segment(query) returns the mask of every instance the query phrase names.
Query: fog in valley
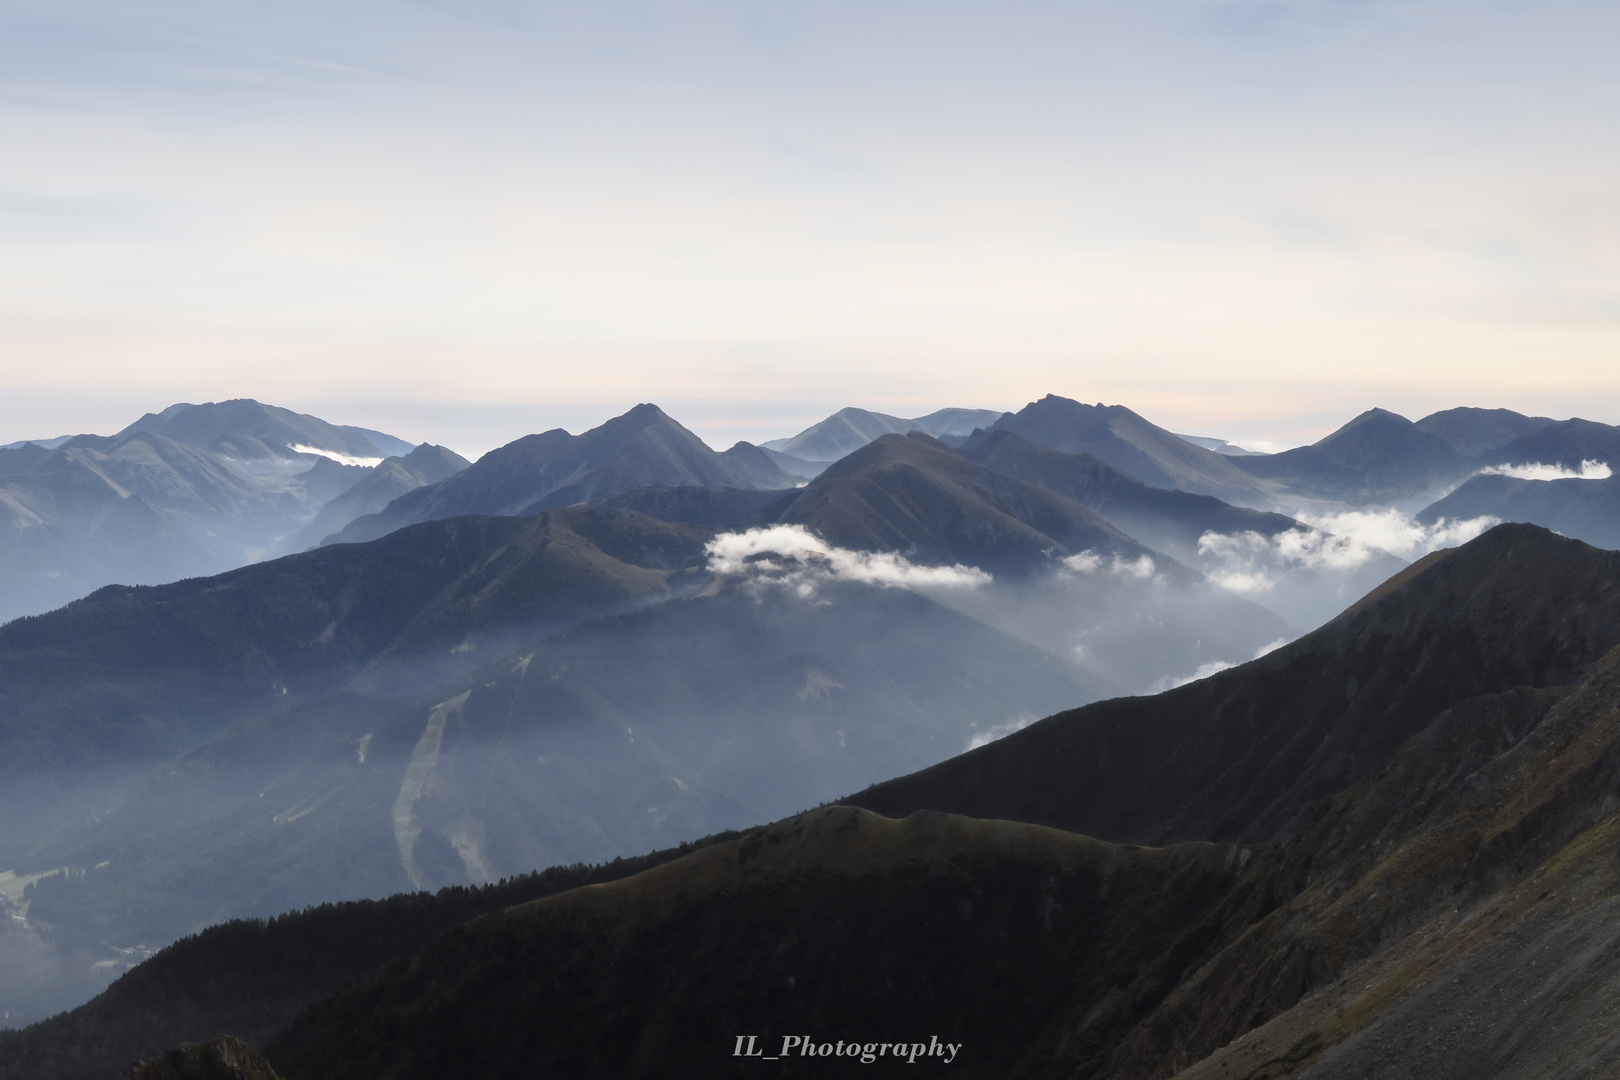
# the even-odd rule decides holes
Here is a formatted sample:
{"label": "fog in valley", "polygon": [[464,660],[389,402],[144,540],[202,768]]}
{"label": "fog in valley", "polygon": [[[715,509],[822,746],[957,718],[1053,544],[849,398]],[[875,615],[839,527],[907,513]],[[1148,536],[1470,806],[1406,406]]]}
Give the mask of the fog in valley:
{"label": "fog in valley", "polygon": [[[1481,476],[1510,483],[1606,483],[1606,465],[1523,465],[1473,472],[1383,503],[1334,501],[1315,489],[1247,488],[1218,456],[1197,446],[1193,463],[1252,504],[1146,484],[1090,452],[935,425],[960,451],[893,418],[842,414],[828,431],[717,454],[651,405],[580,436],[547,432],[465,466],[423,447],[385,459],[360,458],[355,435],[281,410],[232,408],[283,434],[250,467],[214,417],[198,436],[168,413],[104,446],[31,453],[10,491],[35,493],[151,444],[218,461],[281,500],[253,535],[302,553],[153,589],[108,588],[66,608],[1,626],[0,895],[0,1013],[14,1026],[81,1002],[157,948],[212,924],[334,901],[490,882],[551,865],[610,861],[781,818],[984,746],[1051,714],[1107,698],[1158,693],[1256,659],[1326,622],[1425,553],[1471,540],[1499,519],[1415,514]],[[206,513],[179,507],[168,479],[136,497],[175,528],[203,529]],[[281,490],[332,470],[343,480],[316,500]],[[84,542],[152,541],[106,518]],[[1004,424],[1010,414],[956,411],[951,423]],[[338,543],[346,526],[376,541]]]}

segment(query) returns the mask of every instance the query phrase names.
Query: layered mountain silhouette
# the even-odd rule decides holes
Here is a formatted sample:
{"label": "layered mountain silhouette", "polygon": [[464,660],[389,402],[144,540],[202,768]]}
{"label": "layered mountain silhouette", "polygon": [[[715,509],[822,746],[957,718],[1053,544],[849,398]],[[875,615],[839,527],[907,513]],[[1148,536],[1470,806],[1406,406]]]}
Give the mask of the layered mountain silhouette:
{"label": "layered mountain silhouette", "polygon": [[1572,478],[1540,480],[1498,475],[1478,475],[1415,515],[1417,521],[1431,525],[1444,521],[1488,516],[1502,521],[1535,523],[1596,546],[1613,549],[1620,548],[1620,477],[1612,476],[1599,479]]}
{"label": "layered mountain silhouette", "polygon": [[1507,525],[1413,565],[1321,630],[1252,663],[1154,697],[1107,701],[1057,715],[953,760],[774,824],[627,865],[372,905],[348,905],[216,930],[168,949],[83,1009],[0,1040],[0,1076],[75,1076],[218,1032],[225,1017],[257,1040],[283,1076],[696,1076],[758,1075],[750,1044],[807,1075],[844,1075],[868,1052],[874,1069],[944,1070],[936,1044],[957,1046],[949,1071],[971,1076],[1149,1077],[1607,1075],[1620,1060],[1606,1017],[1620,983],[1615,915],[1620,818],[1611,795],[1620,778],[1620,557],[1527,525]]}
{"label": "layered mountain silhouette", "polygon": [[[119,433],[0,448],[0,507],[28,558],[111,559],[136,539],[181,567],[202,521],[236,561],[331,541],[275,561],[161,586],[121,584],[0,630],[0,1009],[13,1017],[74,1003],[164,942],[179,940],[75,1012],[0,1039],[0,1077],[104,1076],[138,1058],[154,1069],[264,1068],[289,1076],[757,1075],[763,1063],[735,1053],[742,1034],[809,1075],[844,1075],[852,1064],[803,1046],[884,1047],[870,1067],[940,1068],[938,1044],[956,1046],[950,1070],[980,1076],[1581,1075],[1620,1063],[1604,1020],[1620,984],[1616,911],[1620,557],[1530,525],[1508,525],[1410,566],[1275,511],[1424,505],[1418,523],[1519,516],[1605,540],[1612,480],[1521,480],[1480,470],[1534,463],[1576,472],[1620,446],[1605,425],[1458,408],[1416,422],[1372,409],[1314,446],[1276,455],[1220,455],[1116,408],[1047,397],[1014,415],[955,410],[911,421],[847,409],[780,450],[743,443],[718,454],[651,404],[579,436],[546,431],[474,462],[250,402],[173,407]],[[1298,580],[1339,616],[1306,637],[1243,597],[1276,599]]]}
{"label": "layered mountain silhouette", "polygon": [[[28,918],[122,947],[170,939],[213,920],[317,901],[498,876],[553,862],[607,858],[777,816],[831,797],[861,776],[873,780],[945,757],[1063,705],[1116,693],[1105,676],[935,600],[808,561],[785,577],[711,575],[705,548],[714,531],[661,522],[626,509],[598,505],[555,508],[524,518],[463,517],[411,526],[369,544],[337,544],[213,577],[148,588],[109,587],[57,612],[0,627],[0,735],[5,865],[92,867],[86,874],[35,882]],[[1252,625],[1226,617],[1242,651],[1275,630],[1262,613],[1233,602]],[[418,766],[436,778],[408,795],[409,777]],[[937,452],[969,471],[979,468],[940,446]],[[1175,629],[1190,642],[1216,635]]]}
{"label": "layered mountain silhouette", "polygon": [[1482,461],[1489,465],[1504,465],[1538,463],[1560,466],[1571,471],[1579,471],[1584,462],[1593,461],[1607,464],[1620,460],[1620,428],[1577,418],[1557,422],[1547,422],[1503,445],[1481,454]]}
{"label": "layered mountain silhouette", "polygon": [[1447,439],[1387,410],[1370,409],[1316,443],[1272,455],[1257,455],[1236,460],[1238,467],[1256,476],[1281,482],[1292,492],[1312,498],[1359,504],[1417,497],[1448,484],[1469,471],[1469,460]]}
{"label": "layered mountain silhouette", "polygon": [[1124,406],[1088,405],[1052,394],[994,422],[989,431],[1010,431],[1046,448],[1072,453],[1090,453],[1150,486],[1214,496],[1239,505],[1271,507],[1277,488],[1236,466],[1237,459],[1196,445],[1148,421]]}
{"label": "layered mountain silhouette", "polygon": [[467,514],[522,515],[550,507],[584,502],[635,489],[662,485],[786,489],[803,482],[759,448],[742,442],[721,455],[654,405],[645,403],[577,437],[559,429],[525,437],[486,454],[462,473],[402,495],[379,512],[359,518],[330,539],[334,542],[356,542],[375,538],[409,524]]}
{"label": "layered mountain silhouette", "polygon": [[1155,554],[1075,501],[972,461],[925,434],[885,435],[830,466],[811,483],[762,513],[759,522],[801,525],[836,546],[859,550],[898,552],[912,561],[935,565],[964,564],[1000,573],[1027,573],[1048,568],[1056,558],[1087,551],[1134,560]]}
{"label": "layered mountain silhouette", "polygon": [[145,417],[113,436],[82,435],[54,442],[50,448],[28,444],[0,451],[0,620],[51,609],[109,583],[148,584],[222,571],[288,548],[288,539],[326,504],[369,476],[369,466],[385,456],[378,444],[405,445],[384,434],[340,426],[247,399],[201,405],[178,405]]}
{"label": "layered mountain silhouette", "polygon": [[834,464],[809,484],[744,523],[752,527],[796,525],[842,549],[900,554],[914,564],[939,566],[966,565],[991,571],[997,578],[989,587],[940,594],[942,603],[1089,669],[1126,693],[1146,690],[1209,665],[1250,658],[1256,650],[1292,634],[1285,619],[1210,584],[1203,575],[1132,539],[1075,501],[967,459],[936,439],[915,433],[884,436]]}
{"label": "layered mountain silhouette", "polygon": [[762,443],[765,448],[812,462],[824,463],[837,460],[886,434],[907,434],[916,430],[936,437],[967,435],[975,429],[995,422],[1002,414],[992,410],[945,408],[915,419],[906,419],[857,408],[845,408],[793,437]]}
{"label": "layered mountain silhouette", "polygon": [[333,425],[319,418],[246,399],[238,399],[218,403],[173,405],[157,414],[148,413],[111,438],[119,439],[142,431],[241,462],[276,460],[300,461],[312,451],[345,456],[368,466],[410,447],[395,438],[358,428]]}
{"label": "layered mountain silhouette", "polygon": [[1310,529],[1291,517],[1231,505],[1211,496],[1153,487],[1090,453],[1067,453],[1046,448],[1010,430],[981,431],[963,445],[960,453],[977,463],[1077,501],[1129,535],[1184,562],[1195,563],[1199,556],[1199,539],[1207,533],[1236,534],[1252,532],[1267,538],[1292,530]]}
{"label": "layered mountain silhouette", "polygon": [[1415,422],[1383,409],[1370,409],[1315,444],[1271,455],[1256,455],[1234,460],[1241,469],[1280,484],[1288,496],[1356,505],[1389,504],[1416,509],[1432,502],[1485,468],[1542,464],[1579,472],[1585,462],[1607,463],[1620,458],[1620,429],[1580,419],[1559,422],[1502,410],[1461,408],[1435,413]]}
{"label": "layered mountain silhouette", "polygon": [[395,693],[425,686],[483,662],[476,648],[500,650],[507,638],[557,630],[662,592],[671,573],[700,559],[705,535],[624,511],[560,509],[525,519],[461,519],[406,529],[365,548],[336,545],[215,576],[150,587],[110,586],[58,611],[0,626],[0,802],[11,827],[0,841],[0,863],[16,859],[57,821],[72,821],[86,803],[114,797],[148,768],[220,734],[237,718],[314,700],[350,687]]}
{"label": "layered mountain silhouette", "polygon": [[1231,456],[1245,456],[1255,452],[1221,438],[1216,437],[1179,434],[1178,437],[1188,442],[1219,453]]}
{"label": "layered mountain silhouette", "polygon": [[996,471],[1028,481],[1079,502],[1132,537],[1208,575],[1303,628],[1321,624],[1359,596],[1401,568],[1405,562],[1387,553],[1352,544],[1284,515],[1234,506],[1210,496],[1150,487],[1091,454],[1052,451],[1010,431],[980,432],[963,445],[961,453]]}
{"label": "layered mountain silhouette", "polygon": [[1479,459],[1492,451],[1508,446],[1517,440],[1556,423],[1548,418],[1527,416],[1505,409],[1488,409],[1461,407],[1429,414],[1416,422],[1415,426],[1426,433],[1441,437],[1464,459]]}
{"label": "layered mountain silhouette", "polygon": [[327,536],[337,532],[356,518],[380,512],[396,498],[412,490],[439,482],[467,468],[470,462],[445,447],[424,443],[401,456],[388,458],[378,464],[366,475],[327,501],[313,519],[281,545],[287,551],[300,551],[317,545]]}
{"label": "layered mountain silhouette", "polygon": [[[969,460],[929,436],[883,436],[802,487],[775,492],[688,486],[641,488],[524,517],[463,516],[411,525],[370,543],[336,543],[218,576],[153,587],[109,587],[58,611],[0,627],[0,807],[12,827],[0,842],[0,863],[33,875],[66,865],[84,870],[34,881],[26,918],[118,949],[168,940],[213,921],[331,899],[490,879],[550,863],[618,857],[791,813],[857,786],[940,760],[1059,708],[1241,661],[1289,633],[1283,621],[1120,532],[1078,503]],[[720,558],[763,532],[773,538],[753,558]],[[629,507],[681,512],[699,525],[658,521]]]}

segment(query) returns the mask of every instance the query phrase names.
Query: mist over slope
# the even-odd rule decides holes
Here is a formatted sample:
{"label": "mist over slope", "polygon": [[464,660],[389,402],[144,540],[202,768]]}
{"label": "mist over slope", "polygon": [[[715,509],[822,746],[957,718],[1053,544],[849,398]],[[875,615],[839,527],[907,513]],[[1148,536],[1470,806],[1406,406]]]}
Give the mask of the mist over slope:
{"label": "mist over slope", "polygon": [[1297,628],[1316,627],[1405,564],[1398,557],[1351,537],[1336,537],[1287,516],[1234,506],[1210,496],[1151,487],[1089,453],[1070,454],[1042,447],[1011,431],[977,432],[960,450],[973,461],[1076,500],[1134,538],[1204,573],[1216,584],[1280,614]]}
{"label": "mist over slope", "polygon": [[[411,526],[368,544],[336,544],[224,575],[155,588],[110,588],[58,612],[0,629],[0,667],[15,673],[0,710],[12,783],[1,797],[15,826],[0,851],[19,874],[34,875],[25,919],[46,928],[87,942],[73,955],[103,964],[219,920],[327,900],[501,877],[551,863],[612,858],[778,817],[994,739],[1055,710],[1243,661],[1289,635],[1287,624],[1111,527],[1078,503],[986,468],[922,435],[883,437],[799,489],[775,494],[753,517],[724,529],[660,522],[621,505],[721,506],[743,489],[653,488],[522,518],[461,517]],[[84,986],[70,978],[52,992],[65,1003]]]}
{"label": "mist over slope", "polygon": [[[1103,702],[1056,716],[934,768],[869,790],[852,800],[708,844],[630,876],[540,898],[428,939],[404,934],[394,959],[280,1024],[262,1045],[277,1071],[296,1077],[435,1076],[452,1067],[485,1076],[677,1076],[756,1075],[762,1063],[733,1054],[737,1035],[753,1034],[774,1054],[786,1036],[858,1045],[955,1043],[951,1072],[970,1076],[1193,1077],[1424,1075],[1440,1078],[1606,1074],[1620,1062],[1605,1016],[1620,985],[1613,914],[1620,822],[1611,794],[1620,776],[1620,557],[1528,526],[1506,526],[1405,570],[1325,628],[1252,664],[1155,697]],[[276,954],[258,945],[264,930],[225,928],[161,954],[93,1005],[0,1042],[1,1076],[77,1047],[146,1053],[129,1021],[142,1000],[162,1000],[162,1037],[209,1028],[216,1017],[292,1017],[272,984],[308,1000],[310,941],[341,917],[360,941],[370,910],[360,906],[287,920]],[[792,1053],[805,1075],[844,1075],[854,1062]],[[474,894],[444,893],[421,910],[465,913]],[[268,970],[228,991],[234,954]],[[173,988],[152,999],[133,993],[140,986]]]}
{"label": "mist over slope", "polygon": [[[1440,712],[1483,696],[1501,700],[1472,714],[1519,733],[1589,670],[1607,629],[1545,612],[1587,602],[1591,619],[1607,618],[1609,566],[1510,528],[1398,577],[1433,584],[1435,566],[1463,566],[1457,585],[1380,622],[1361,604],[1300,645],[1286,645],[1434,546],[1465,542],[1498,518],[1558,516],[1606,538],[1606,480],[1528,479],[1606,473],[1607,464],[1569,454],[1607,452],[1603,425],[1458,409],[1413,423],[1375,409],[1316,445],[1244,471],[1125,410],[1049,397],[970,435],[866,432],[852,413],[841,421],[862,443],[837,461],[812,463],[743,443],[719,455],[652,405],[586,433],[530,435],[472,465],[432,445],[374,464],[345,464],[388,438],[248,402],[166,409],[118,435],[0,449],[0,487],[53,509],[49,522],[11,496],[16,541],[92,561],[133,538],[184,556],[186,528],[238,518],[288,548],[382,531],[383,536],[159,588],[111,587],[47,616],[0,629],[0,909],[0,961],[15,973],[0,1011],[70,1005],[162,943],[220,920],[405,889],[478,884],[553,863],[609,860],[781,817],[875,782],[872,808],[900,816],[919,806],[1096,833],[1108,843],[1294,844],[1321,802],[1375,784]],[[1297,862],[1277,876],[1220,878],[1219,895],[1241,905],[1289,894]],[[1145,482],[1105,454],[1190,487],[1226,485],[1230,500]],[[1081,725],[1032,722],[1090,701],[1171,690],[1089,706]],[[1461,482],[1447,503],[1407,516],[1434,485]],[[440,515],[463,505],[531,516]],[[986,419],[965,411],[938,419],[943,430]],[[1543,581],[1536,558],[1564,576]]]}
{"label": "mist over slope", "polygon": [[337,498],[381,469],[395,468],[384,457],[406,443],[381,433],[334,425],[318,418],[244,399],[200,405],[181,404],[143,417],[114,436],[83,435],[0,450],[0,621],[50,610],[106,584],[151,584],[224,571],[291,548],[291,536]]}

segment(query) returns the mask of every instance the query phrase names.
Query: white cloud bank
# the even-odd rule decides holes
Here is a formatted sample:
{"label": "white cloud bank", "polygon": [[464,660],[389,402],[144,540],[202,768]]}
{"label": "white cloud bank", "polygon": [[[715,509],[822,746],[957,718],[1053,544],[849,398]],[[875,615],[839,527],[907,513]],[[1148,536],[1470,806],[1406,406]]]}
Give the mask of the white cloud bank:
{"label": "white cloud bank", "polygon": [[1450,521],[1442,518],[1433,525],[1424,525],[1396,509],[1391,508],[1374,511],[1356,511],[1319,516],[1297,513],[1293,516],[1366,552],[1361,562],[1380,551],[1411,561],[1440,548],[1454,546],[1471,541],[1490,528],[1500,523],[1500,519],[1488,515],[1464,520]]}
{"label": "white cloud bank", "polygon": [[1073,572],[1088,575],[1103,573],[1118,577],[1127,577],[1143,580],[1153,579],[1157,568],[1151,557],[1143,555],[1134,560],[1124,559],[1117,554],[1107,557],[1101,556],[1088,549],[1062,560],[1062,566]]}
{"label": "white cloud bank", "polygon": [[1480,475],[1499,475],[1522,479],[1539,480],[1576,479],[1608,479],[1613,473],[1608,464],[1594,460],[1583,460],[1579,470],[1572,470],[1560,465],[1551,465],[1538,462],[1525,464],[1493,466],[1480,470]]}
{"label": "white cloud bank", "polygon": [[813,595],[817,582],[835,580],[909,589],[973,589],[992,582],[991,575],[980,569],[959,564],[947,567],[918,566],[895,554],[862,552],[834,547],[798,525],[778,525],[739,533],[721,533],[706,545],[709,570],[717,575],[749,578],[793,587],[803,596]]}
{"label": "white cloud bank", "polygon": [[356,466],[373,467],[381,463],[384,459],[380,457],[357,457],[316,447],[300,444],[295,444],[290,447],[295,453],[316,455],[324,457],[346,466]]}
{"label": "white cloud bank", "polygon": [[1442,520],[1427,526],[1394,509],[1321,515],[1295,514],[1317,531],[1291,529],[1268,538],[1253,531],[1234,534],[1206,533],[1199,539],[1199,555],[1215,566],[1204,568],[1208,577],[1219,586],[1240,594],[1272,590],[1282,574],[1303,570],[1349,572],[1384,553],[1410,561],[1439,548],[1468,542],[1499,522],[1497,518],[1485,516],[1459,521]]}

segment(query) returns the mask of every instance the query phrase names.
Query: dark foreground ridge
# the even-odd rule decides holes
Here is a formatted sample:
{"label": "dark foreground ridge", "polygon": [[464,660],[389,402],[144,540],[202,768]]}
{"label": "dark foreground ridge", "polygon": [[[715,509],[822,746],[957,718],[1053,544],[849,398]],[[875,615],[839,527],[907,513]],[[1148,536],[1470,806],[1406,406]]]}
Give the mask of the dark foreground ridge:
{"label": "dark foreground ridge", "polygon": [[[414,901],[435,914],[366,976],[350,974],[296,1002],[274,991],[288,956],[318,955],[310,916],[292,916],[277,948],[233,957],[201,936],[167,950],[76,1012],[0,1040],[0,1077],[103,1075],[60,1068],[77,1046],[107,1045],[178,1011],[149,988],[199,995],[200,1013],[163,1029],[159,1047],[127,1047],[125,1060],[212,1036],[228,1000],[285,1078],[846,1076],[856,1062],[805,1056],[768,1064],[735,1055],[740,1035],[776,1053],[784,1040],[960,1044],[950,1074],[972,1077],[1247,1078],[1610,1076],[1620,1064],[1611,1018],[1620,976],[1620,574],[1620,557],[1530,526],[1508,526],[1411,567],[1320,631],[1261,660],[1157,697],[1114,700],[1053,717],[1004,740],[856,797],[665,860],[638,873],[454,919],[452,891]],[[937,1056],[860,1066],[919,1075],[945,1068]],[[371,908],[348,905],[354,938],[364,938]]]}

